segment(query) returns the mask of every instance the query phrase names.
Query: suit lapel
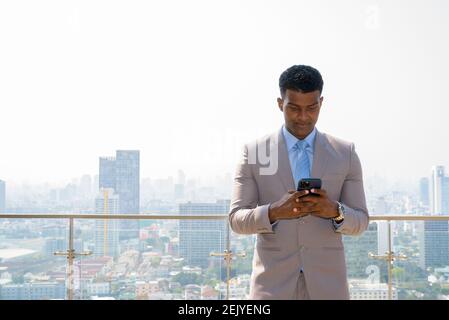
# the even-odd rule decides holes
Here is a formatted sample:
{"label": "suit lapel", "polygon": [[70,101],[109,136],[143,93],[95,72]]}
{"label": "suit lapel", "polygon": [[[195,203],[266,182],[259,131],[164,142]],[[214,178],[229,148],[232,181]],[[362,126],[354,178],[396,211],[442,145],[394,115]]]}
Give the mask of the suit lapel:
{"label": "suit lapel", "polygon": [[317,130],[317,133],[314,145],[314,152],[312,168],[311,175],[312,178],[322,178],[325,172],[332,150],[324,134],[323,134]]}
{"label": "suit lapel", "polygon": [[286,190],[296,190],[296,187],[294,185],[294,181],[291,168],[287,150],[287,146],[286,146],[283,134],[282,126],[278,133],[277,139],[278,157],[278,175],[284,186]]}

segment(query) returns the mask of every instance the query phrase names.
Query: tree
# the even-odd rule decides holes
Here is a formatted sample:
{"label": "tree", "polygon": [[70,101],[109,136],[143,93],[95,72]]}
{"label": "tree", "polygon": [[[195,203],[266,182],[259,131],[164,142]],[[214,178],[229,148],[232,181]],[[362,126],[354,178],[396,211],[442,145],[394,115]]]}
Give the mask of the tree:
{"label": "tree", "polygon": [[16,274],[13,274],[12,277],[12,282],[16,284],[19,284],[24,283],[24,274],[20,273]]}
{"label": "tree", "polygon": [[200,285],[203,281],[202,276],[195,273],[188,273],[183,272],[179,273],[173,277],[173,281],[178,282],[183,286],[187,285],[188,284],[195,284]]}

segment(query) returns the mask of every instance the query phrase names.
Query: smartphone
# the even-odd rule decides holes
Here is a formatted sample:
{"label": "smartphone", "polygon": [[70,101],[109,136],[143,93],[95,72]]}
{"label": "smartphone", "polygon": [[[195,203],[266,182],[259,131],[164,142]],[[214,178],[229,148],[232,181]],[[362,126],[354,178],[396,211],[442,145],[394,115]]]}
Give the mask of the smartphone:
{"label": "smartphone", "polygon": [[305,179],[301,179],[298,184],[297,191],[306,190],[317,189],[321,189],[321,179],[313,178],[307,178]]}

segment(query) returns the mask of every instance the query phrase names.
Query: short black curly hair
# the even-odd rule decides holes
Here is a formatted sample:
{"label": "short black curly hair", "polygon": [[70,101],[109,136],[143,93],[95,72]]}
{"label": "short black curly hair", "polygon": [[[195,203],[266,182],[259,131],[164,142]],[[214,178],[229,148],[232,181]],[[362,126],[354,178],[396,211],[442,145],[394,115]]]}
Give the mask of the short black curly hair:
{"label": "short black curly hair", "polygon": [[282,73],[279,79],[279,84],[281,96],[284,97],[287,89],[298,91],[303,93],[307,93],[312,92],[318,90],[321,94],[323,87],[323,80],[321,75],[319,71],[311,66],[303,65],[293,65]]}

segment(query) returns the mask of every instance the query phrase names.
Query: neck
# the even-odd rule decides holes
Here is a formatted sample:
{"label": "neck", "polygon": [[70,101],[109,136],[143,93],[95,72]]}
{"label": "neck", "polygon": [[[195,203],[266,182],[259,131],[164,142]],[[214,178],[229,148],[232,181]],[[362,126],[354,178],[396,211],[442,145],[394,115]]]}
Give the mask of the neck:
{"label": "neck", "polygon": [[298,139],[301,140],[305,139],[315,128],[314,126],[310,131],[303,135],[298,135],[296,134],[291,130],[284,124],[285,127],[289,133],[290,133]]}

